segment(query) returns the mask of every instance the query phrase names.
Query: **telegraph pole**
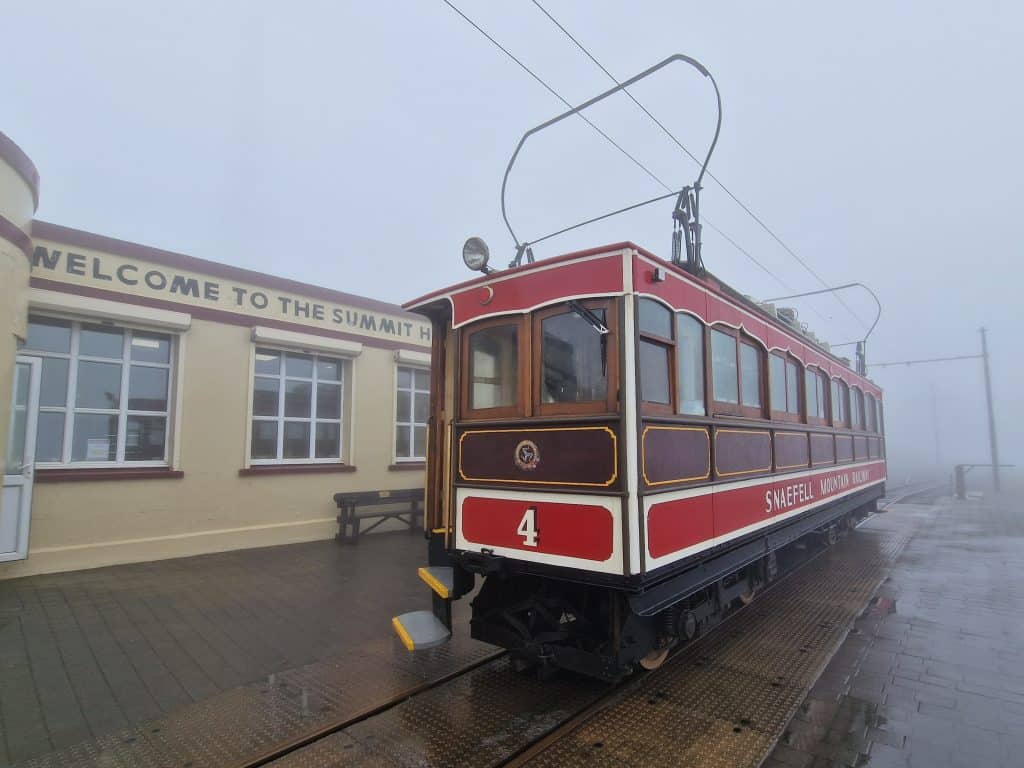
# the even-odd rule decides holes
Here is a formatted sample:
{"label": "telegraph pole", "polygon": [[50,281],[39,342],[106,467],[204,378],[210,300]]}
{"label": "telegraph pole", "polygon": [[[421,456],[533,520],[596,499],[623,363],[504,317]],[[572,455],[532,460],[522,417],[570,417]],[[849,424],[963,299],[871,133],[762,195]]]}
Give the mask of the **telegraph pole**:
{"label": "telegraph pole", "polygon": [[989,357],[987,347],[986,328],[982,327],[980,330],[982,347],[982,354],[986,394],[991,458],[992,465],[994,489],[996,492],[1000,491],[999,461],[995,426],[995,422],[990,380]]}

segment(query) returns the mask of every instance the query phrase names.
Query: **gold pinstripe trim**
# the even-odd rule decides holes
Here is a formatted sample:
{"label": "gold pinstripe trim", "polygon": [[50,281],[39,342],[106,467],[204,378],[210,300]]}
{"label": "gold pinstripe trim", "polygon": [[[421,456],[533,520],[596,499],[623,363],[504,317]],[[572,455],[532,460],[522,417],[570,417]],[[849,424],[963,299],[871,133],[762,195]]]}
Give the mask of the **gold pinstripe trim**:
{"label": "gold pinstripe trim", "polygon": [[[811,458],[809,444],[808,442],[808,450],[809,454],[807,462],[790,465],[776,465],[775,469],[778,470],[791,469],[800,467],[804,468],[808,467]],[[787,431],[775,431],[775,436],[789,436],[804,437],[806,440],[807,433]]]}
{"label": "gold pinstripe trim", "polygon": [[[459,475],[462,480],[469,482],[493,482],[538,485],[547,485],[573,487],[609,487],[616,481],[618,466],[618,445],[617,436],[613,430],[605,426],[600,427],[561,427],[517,429],[469,430],[462,433],[459,440]],[[467,476],[462,468],[463,442],[468,435],[475,434],[558,432],[567,431],[603,431],[608,433],[612,439],[613,459],[613,468],[611,477],[603,483],[529,480],[524,480],[493,478],[480,478]]]}
{"label": "gold pinstripe trim", "polygon": [[[674,483],[708,479],[711,473],[710,440],[709,429],[700,427],[679,427],[656,425],[649,425],[644,427],[641,437],[641,466],[642,474],[645,484],[650,487]],[[645,440],[648,430],[677,431],[694,431],[704,433],[707,452],[706,465],[708,469],[706,473],[700,476],[677,478],[652,482],[648,478],[646,472],[646,457]]]}
{"label": "gold pinstripe trim", "polygon": [[420,579],[424,581],[437,594],[444,599],[448,599],[450,595],[448,588],[431,574],[428,569],[424,567],[420,567],[417,572]]}
{"label": "gold pinstripe trim", "polygon": [[725,428],[718,428],[715,431],[716,449],[718,435],[724,433],[733,433],[762,435],[768,438],[769,455],[769,462],[767,467],[724,473],[719,470],[717,465],[718,451],[715,452],[715,474],[719,477],[729,477],[741,475],[754,474],[760,472],[771,472],[771,459],[774,454],[770,432],[763,430],[733,429]]}
{"label": "gold pinstripe trim", "polygon": [[392,618],[392,624],[393,628],[408,651],[413,651],[415,647],[414,642],[409,634],[402,625],[398,616]]}

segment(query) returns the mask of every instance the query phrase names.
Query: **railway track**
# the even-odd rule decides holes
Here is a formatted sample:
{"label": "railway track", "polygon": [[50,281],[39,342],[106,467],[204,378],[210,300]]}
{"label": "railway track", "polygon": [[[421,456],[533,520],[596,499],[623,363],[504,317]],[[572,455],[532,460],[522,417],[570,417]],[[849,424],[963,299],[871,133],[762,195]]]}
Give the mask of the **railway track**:
{"label": "railway track", "polygon": [[[343,663],[321,663],[279,674],[262,683],[245,686],[144,724],[27,761],[22,768],[84,768],[88,766],[194,766],[250,768],[271,765],[281,768],[366,764],[415,765],[504,765],[543,764],[562,742],[633,699],[648,708],[650,699],[677,708],[687,706],[683,693],[694,679],[706,686],[685,695],[710,701],[753,683],[764,688],[759,711],[780,711],[770,703],[781,690],[791,698],[805,689],[812,679],[803,672],[795,677],[787,665],[805,669],[807,659],[782,661],[786,648],[805,657],[837,644],[835,628],[846,627],[870,596],[871,581],[889,559],[883,539],[896,540],[897,534],[871,532],[878,522],[891,526],[902,518],[883,514],[837,545],[795,567],[709,633],[676,650],[659,671],[638,674],[616,687],[566,674],[544,682],[513,673],[506,653],[469,640],[463,630],[446,646],[417,655],[395,654],[390,641],[350,650]],[[767,645],[747,648],[720,669],[713,663],[694,677],[692,665],[703,657],[713,658],[752,633],[749,628],[773,614],[790,616],[784,626],[764,626],[757,632],[770,640]],[[766,727],[756,710],[740,712],[734,701],[735,723],[726,730],[727,743],[751,729],[760,734]],[[926,483],[900,487],[885,501],[886,505],[934,493],[943,485]],[[857,585],[849,602],[842,583],[856,562],[873,563],[872,570],[854,576]],[[700,712],[687,711],[679,722],[699,722],[704,733],[728,715],[728,706],[711,722]],[[813,618],[841,603],[842,613],[824,622]],[[764,672],[774,658],[781,680],[764,680]],[[825,601],[817,597],[829,583],[835,593]],[[793,604],[805,608],[801,615],[787,614]],[[761,660],[741,676],[749,658]],[[823,633],[823,646],[806,642]],[[678,735],[676,727],[666,727],[666,734]],[[837,568],[822,567],[826,560]]]}
{"label": "railway track", "polygon": [[[299,740],[275,753],[240,764],[239,768],[272,765],[276,768],[329,768],[353,765],[482,765],[492,766],[622,764],[630,754],[642,756],[654,747],[666,764],[681,760],[667,752],[688,744],[697,765],[756,765],[772,745],[793,711],[879,583],[886,564],[895,557],[908,535],[899,530],[888,533],[863,531],[809,557],[771,585],[751,604],[736,610],[708,634],[676,649],[662,669],[637,675],[615,686],[564,674],[545,682],[512,673],[509,658],[502,654],[455,673],[415,693]],[[665,721],[665,728],[648,743],[637,742],[633,730],[644,731],[647,717]],[[906,487],[889,503],[928,491],[930,487]]]}

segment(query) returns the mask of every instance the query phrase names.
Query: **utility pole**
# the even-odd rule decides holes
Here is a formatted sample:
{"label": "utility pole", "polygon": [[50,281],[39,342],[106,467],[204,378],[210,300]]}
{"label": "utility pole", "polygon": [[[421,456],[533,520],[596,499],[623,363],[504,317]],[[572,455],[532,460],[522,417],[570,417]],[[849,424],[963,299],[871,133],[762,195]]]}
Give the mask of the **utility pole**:
{"label": "utility pole", "polygon": [[992,399],[988,351],[987,346],[986,330],[983,326],[980,330],[982,347],[982,353],[986,394],[991,458],[993,474],[994,491],[999,492],[1000,486],[999,463],[993,403]]}

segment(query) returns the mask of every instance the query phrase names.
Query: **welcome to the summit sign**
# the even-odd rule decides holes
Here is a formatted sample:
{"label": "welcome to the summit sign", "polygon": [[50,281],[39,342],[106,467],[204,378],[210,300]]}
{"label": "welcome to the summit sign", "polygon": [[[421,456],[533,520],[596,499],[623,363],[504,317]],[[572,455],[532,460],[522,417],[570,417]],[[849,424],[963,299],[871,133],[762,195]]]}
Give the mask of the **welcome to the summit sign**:
{"label": "welcome to the summit sign", "polygon": [[404,313],[387,313],[272,289],[255,283],[228,279],[190,270],[77,247],[72,250],[59,243],[37,240],[32,259],[32,278],[39,278],[43,285],[53,282],[65,284],[72,293],[75,286],[133,297],[137,300],[155,300],[161,304],[168,303],[181,304],[184,311],[189,307],[199,307],[252,317],[307,326],[417,346],[430,346],[430,325]]}

